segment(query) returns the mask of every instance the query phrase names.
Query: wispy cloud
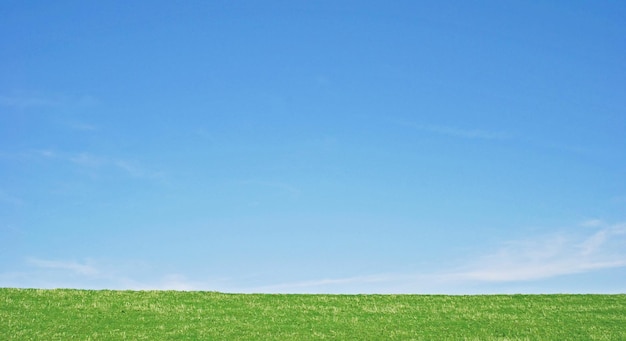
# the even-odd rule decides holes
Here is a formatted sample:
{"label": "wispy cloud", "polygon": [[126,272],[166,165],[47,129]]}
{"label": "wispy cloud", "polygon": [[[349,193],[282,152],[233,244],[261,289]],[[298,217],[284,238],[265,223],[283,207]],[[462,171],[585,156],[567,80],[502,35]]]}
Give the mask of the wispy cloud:
{"label": "wispy cloud", "polygon": [[181,274],[167,274],[158,282],[156,286],[152,286],[148,285],[151,289],[159,290],[180,290],[185,291],[206,289],[205,285],[200,282],[190,280],[185,276]]}
{"label": "wispy cloud", "polygon": [[522,136],[503,131],[498,131],[481,129],[446,125],[442,125],[420,124],[407,121],[395,120],[394,122],[402,126],[410,128],[414,130],[432,134],[436,134],[453,138],[492,141],[514,141],[522,143],[530,147],[537,147],[543,149],[547,149],[556,150],[569,153],[593,155],[601,154],[601,151],[577,145],[566,143],[562,141],[552,141],[535,138],[528,136]]}
{"label": "wispy cloud", "polygon": [[34,258],[25,258],[25,266],[18,271],[0,273],[0,287],[66,288],[87,289],[149,290],[179,290],[183,291],[196,290],[216,290],[226,281],[222,279],[202,281],[192,280],[179,273],[168,273],[155,276],[146,275],[146,270],[154,267],[142,262],[124,262],[114,264],[87,259],[83,261]]}
{"label": "wispy cloud", "polygon": [[72,122],[67,124],[69,128],[73,129],[74,130],[86,132],[91,131],[95,131],[98,129],[95,125],[83,122]]}
{"label": "wispy cloud", "polygon": [[[96,168],[101,167],[110,162],[106,158],[94,155],[94,154],[83,152],[82,153],[65,155],[64,158],[72,163],[80,166],[92,168]],[[54,154],[57,155],[59,154]]]}
{"label": "wispy cloud", "polygon": [[331,84],[332,84],[332,80],[327,75],[319,74],[314,77],[314,82],[319,86],[327,86]]}
{"label": "wispy cloud", "polygon": [[600,219],[589,219],[582,222],[581,222],[580,226],[587,227],[600,227],[606,224]]}
{"label": "wispy cloud", "polygon": [[612,226],[604,227],[591,234],[578,234],[562,233],[519,241],[513,241],[506,243],[493,253],[488,254],[469,264],[463,269],[446,274],[449,279],[494,282],[525,281],[543,279],[565,275],[589,272],[602,269],[622,267],[626,266],[626,224],[618,224]]}
{"label": "wispy cloud", "polygon": [[0,274],[0,286],[70,287],[75,288],[153,290],[214,290],[228,292],[303,293],[458,293],[463,294],[475,292],[492,293],[500,291],[488,291],[496,284],[517,284],[523,288],[525,282],[541,283],[540,281],[567,275],[589,273],[600,270],[626,267],[626,223],[611,225],[597,220],[596,227],[580,229],[576,232],[565,232],[505,242],[498,248],[479,257],[467,261],[459,267],[427,272],[403,273],[385,273],[334,278],[325,278],[248,286],[234,279],[216,279],[196,280],[177,272],[145,277],[145,271],[138,271],[136,264],[131,266],[105,266],[94,261],[56,260],[29,258],[27,264],[36,270]]}
{"label": "wispy cloud", "polygon": [[27,153],[30,157],[36,157],[67,162],[79,167],[96,171],[101,171],[107,168],[120,171],[132,177],[139,178],[148,178],[155,179],[162,178],[163,173],[161,172],[150,170],[143,166],[137,161],[100,155],[88,152],[80,152],[76,153],[64,152],[53,150],[38,150]]}
{"label": "wispy cloud", "polygon": [[331,288],[335,286],[350,286],[354,284],[359,285],[373,283],[382,283],[397,279],[397,275],[379,274],[377,275],[348,277],[344,278],[329,278],[310,280],[299,281],[283,283],[259,287],[246,290],[253,292],[297,292],[302,290],[307,291],[311,290],[316,291],[322,288]]}
{"label": "wispy cloud", "polygon": [[26,260],[28,264],[39,268],[56,270],[67,271],[75,274],[87,276],[94,276],[100,273],[94,266],[87,263],[81,263],[74,261],[69,261],[47,260],[35,258],[30,258]]}
{"label": "wispy cloud", "polygon": [[45,96],[41,95],[23,94],[19,94],[17,95],[0,95],[0,106],[16,108],[20,109],[39,108],[70,107],[75,107],[90,106],[99,102],[95,97],[87,95],[81,96],[51,95]]}
{"label": "wispy cloud", "polygon": [[599,270],[626,267],[626,224],[607,225],[599,220],[594,220],[594,230],[589,229],[580,233],[560,233],[504,243],[497,249],[475,259],[466,261],[465,265],[451,269],[444,269],[434,272],[410,273],[392,273],[340,278],[329,278],[280,283],[243,290],[249,292],[332,293],[412,293],[419,292],[442,293],[467,293],[470,286],[474,289],[500,283],[523,283],[548,279],[566,275],[588,273]]}
{"label": "wispy cloud", "polygon": [[463,128],[454,126],[440,125],[425,125],[408,122],[398,122],[402,125],[421,131],[437,134],[445,135],[458,138],[471,139],[496,140],[504,140],[513,138],[512,135],[505,132],[484,130],[471,128]]}
{"label": "wispy cloud", "polygon": [[52,107],[59,106],[60,102],[54,99],[39,97],[8,96],[2,95],[0,98],[0,105],[8,107],[24,108],[35,107]]}
{"label": "wispy cloud", "polygon": [[236,182],[240,185],[251,186],[263,188],[267,189],[271,189],[285,193],[295,196],[299,195],[301,192],[301,190],[294,186],[284,182],[276,181],[254,180],[243,180],[243,181]]}
{"label": "wispy cloud", "polygon": [[114,159],[109,161],[114,167],[123,171],[129,175],[136,178],[158,178],[162,177],[162,173],[149,170],[144,167],[137,162],[128,160],[118,159]]}
{"label": "wispy cloud", "polygon": [[15,196],[1,189],[0,190],[0,203],[9,204],[9,205],[18,206],[23,204],[24,203],[22,199]]}

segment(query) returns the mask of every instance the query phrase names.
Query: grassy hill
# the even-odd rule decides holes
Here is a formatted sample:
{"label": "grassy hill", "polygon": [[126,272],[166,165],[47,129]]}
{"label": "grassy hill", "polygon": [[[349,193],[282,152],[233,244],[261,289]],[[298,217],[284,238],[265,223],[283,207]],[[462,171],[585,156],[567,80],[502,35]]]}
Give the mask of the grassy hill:
{"label": "grassy hill", "polygon": [[322,339],[357,340],[626,340],[626,295],[508,295],[474,296],[418,295],[293,295],[227,294],[210,292],[53,290],[21,289],[0,289],[0,340],[278,340],[317,340]]}

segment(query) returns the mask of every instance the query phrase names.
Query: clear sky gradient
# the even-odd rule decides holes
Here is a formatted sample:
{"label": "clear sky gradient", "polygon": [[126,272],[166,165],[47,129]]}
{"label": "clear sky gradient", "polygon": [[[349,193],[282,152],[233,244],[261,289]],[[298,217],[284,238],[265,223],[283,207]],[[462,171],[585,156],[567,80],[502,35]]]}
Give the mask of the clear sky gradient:
{"label": "clear sky gradient", "polygon": [[381,293],[479,293],[626,292],[626,2],[618,1],[17,1],[0,1],[0,287],[217,290],[228,292]]}

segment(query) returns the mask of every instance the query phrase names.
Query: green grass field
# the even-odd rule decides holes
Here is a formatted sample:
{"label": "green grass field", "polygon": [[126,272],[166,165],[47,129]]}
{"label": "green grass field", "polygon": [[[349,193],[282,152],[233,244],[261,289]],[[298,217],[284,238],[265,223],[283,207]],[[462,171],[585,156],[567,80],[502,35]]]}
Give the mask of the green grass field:
{"label": "green grass field", "polygon": [[292,295],[226,294],[210,292],[53,290],[20,289],[0,289],[0,340],[311,340],[326,339],[349,340],[626,340],[626,295],[504,295],[482,296],[408,295]]}

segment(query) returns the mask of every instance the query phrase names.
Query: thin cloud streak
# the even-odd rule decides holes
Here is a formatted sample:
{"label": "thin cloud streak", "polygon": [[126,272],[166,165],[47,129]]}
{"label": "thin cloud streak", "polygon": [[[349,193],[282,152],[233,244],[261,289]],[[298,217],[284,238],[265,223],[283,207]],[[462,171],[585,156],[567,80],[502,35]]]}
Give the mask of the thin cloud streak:
{"label": "thin cloud streak", "polygon": [[53,107],[60,106],[61,102],[60,101],[47,98],[37,97],[29,97],[7,96],[0,96],[0,104],[1,106],[21,108],[42,107]]}
{"label": "thin cloud streak", "polygon": [[0,287],[35,288],[49,289],[62,288],[101,290],[105,289],[116,290],[175,290],[180,291],[217,290],[228,291],[225,285],[229,280],[224,278],[199,281],[188,279],[185,275],[178,273],[170,273],[153,276],[148,279],[138,279],[138,273],[144,273],[152,267],[144,262],[123,262],[114,264],[99,262],[92,259],[87,259],[83,261],[69,260],[54,260],[31,257],[24,260],[24,267],[17,271],[0,273]]}
{"label": "thin cloud streak", "polygon": [[602,155],[604,152],[600,150],[595,150],[590,148],[556,142],[545,141],[534,138],[510,134],[506,132],[477,129],[465,128],[455,126],[441,125],[426,125],[403,121],[394,121],[398,124],[419,131],[462,139],[493,141],[515,141],[523,143],[529,146],[538,147],[544,149],[548,149],[571,153],[586,155]]}
{"label": "thin cloud streak", "polygon": [[478,129],[471,129],[442,125],[425,125],[406,122],[399,122],[400,124],[417,130],[454,137],[458,138],[471,139],[494,140],[505,140],[513,138],[513,136],[504,132],[497,132]]}
{"label": "thin cloud streak", "polygon": [[[606,269],[626,267],[626,224],[616,224],[611,226],[605,226],[590,234],[578,235],[564,233],[519,241],[512,241],[504,244],[497,250],[476,259],[459,268],[419,274],[383,274],[367,276],[301,281],[291,282],[249,289],[245,292],[331,293],[411,293],[422,292],[439,293],[462,292],[467,287],[486,286],[499,283],[521,283],[548,279],[560,276],[585,273]],[[598,220],[593,224],[604,224]]]}
{"label": "thin cloud streak", "polygon": [[603,228],[590,235],[578,236],[563,233],[547,237],[543,237],[532,240],[516,241],[507,243],[494,253],[487,255],[469,265],[466,269],[444,275],[453,280],[466,280],[488,282],[530,281],[565,275],[583,273],[604,269],[622,267],[626,266],[626,224],[618,224]]}
{"label": "thin cloud streak", "polygon": [[399,276],[393,275],[374,275],[370,276],[359,276],[343,278],[311,280],[285,283],[265,286],[249,289],[245,289],[244,292],[266,292],[270,293],[291,292],[299,292],[304,289],[306,293],[309,290],[317,291],[321,288],[326,288],[339,285],[343,286],[356,284],[360,285],[364,284],[381,283],[397,280]]}
{"label": "thin cloud streak", "polygon": [[249,186],[262,187],[277,190],[291,195],[296,196],[301,194],[301,190],[298,188],[287,183],[281,182],[272,181],[252,180],[245,180],[236,182],[241,185]]}
{"label": "thin cloud streak", "polygon": [[73,153],[60,152],[51,150],[38,150],[29,154],[32,156],[48,159],[54,159],[70,163],[80,167],[95,170],[102,170],[106,168],[115,169],[121,171],[129,176],[136,178],[148,178],[157,179],[162,177],[164,173],[149,170],[143,167],[135,161],[102,156],[87,152]]}
{"label": "thin cloud streak", "polygon": [[23,204],[24,202],[22,199],[15,196],[1,189],[0,190],[0,204],[5,203],[3,204],[8,204],[14,206],[19,206]]}
{"label": "thin cloud streak", "polygon": [[71,122],[73,123],[68,123],[68,127],[74,130],[87,132],[88,131],[94,131],[98,130],[98,127],[92,124],[81,122]]}
{"label": "thin cloud streak", "polygon": [[98,103],[98,101],[95,97],[88,95],[76,97],[77,96],[47,96],[25,95],[0,95],[0,106],[20,109],[41,108],[56,108],[77,107],[90,106]]}
{"label": "thin cloud streak", "polygon": [[32,272],[0,274],[0,286],[6,285],[22,287],[34,282],[35,286],[102,289],[159,290],[205,290],[247,293],[291,293],[396,294],[422,293],[465,294],[474,292],[499,293],[492,285],[505,283],[523,285],[530,282],[544,280],[566,275],[588,273],[600,270],[626,267],[626,223],[608,225],[596,220],[595,224],[601,224],[600,228],[587,229],[577,233],[563,233],[504,243],[500,248],[468,262],[462,267],[434,272],[414,273],[387,273],[339,278],[324,278],[247,287],[235,279],[219,279],[197,280],[187,278],[184,274],[170,273],[149,280],[136,278],[136,265],[122,273],[115,267],[97,267],[93,261],[80,262],[29,258],[27,264],[40,270]]}
{"label": "thin cloud streak", "polygon": [[28,258],[27,263],[31,265],[39,268],[56,270],[67,271],[75,274],[88,276],[92,276],[97,275],[100,273],[94,266],[87,264],[83,264],[73,261],[68,261],[46,260],[35,258]]}

